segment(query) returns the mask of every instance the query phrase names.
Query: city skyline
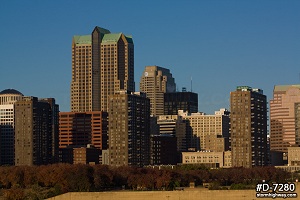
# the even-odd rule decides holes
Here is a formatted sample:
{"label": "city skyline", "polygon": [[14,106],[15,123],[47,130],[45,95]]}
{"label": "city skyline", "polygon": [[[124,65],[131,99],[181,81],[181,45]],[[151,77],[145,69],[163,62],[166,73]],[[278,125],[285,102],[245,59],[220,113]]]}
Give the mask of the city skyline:
{"label": "city skyline", "polygon": [[[299,1],[291,1],[287,3],[283,1],[212,1],[193,1],[185,2],[181,1],[169,2],[140,2],[136,1],[122,2],[114,1],[105,3],[105,9],[97,12],[100,3],[83,4],[79,1],[72,3],[66,1],[62,3],[45,2],[41,3],[16,1],[18,2],[2,2],[0,20],[4,28],[0,33],[2,40],[0,65],[2,70],[0,81],[0,90],[11,88],[21,91],[25,96],[54,97],[60,106],[61,111],[70,111],[70,88],[72,64],[71,59],[72,36],[90,34],[91,29],[96,26],[104,27],[114,32],[122,31],[133,36],[135,47],[135,87],[138,91],[139,80],[145,66],[154,65],[162,66],[171,70],[179,91],[184,87],[191,91],[191,78],[193,91],[199,94],[199,111],[212,113],[222,107],[229,108],[229,94],[239,85],[246,85],[263,89],[269,103],[275,85],[287,85],[299,83],[300,63],[300,24]],[[111,10],[118,10],[113,15]]]}

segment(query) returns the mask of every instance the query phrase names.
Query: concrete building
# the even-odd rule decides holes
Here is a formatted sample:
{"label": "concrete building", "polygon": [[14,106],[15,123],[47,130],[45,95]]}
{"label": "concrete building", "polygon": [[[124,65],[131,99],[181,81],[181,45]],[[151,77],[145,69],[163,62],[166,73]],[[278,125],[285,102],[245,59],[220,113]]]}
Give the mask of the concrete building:
{"label": "concrete building", "polygon": [[212,168],[227,168],[231,167],[231,152],[229,151],[223,152],[202,151],[199,151],[197,152],[182,152],[182,164],[202,164]]}
{"label": "concrete building", "polygon": [[91,35],[74,36],[72,42],[72,71],[71,94],[71,112],[104,111],[108,111],[108,101],[109,95],[113,95],[116,91],[123,90],[135,91],[134,76],[134,44],[131,36],[124,35],[123,33],[110,33],[110,31],[99,27],[95,27]]}
{"label": "concrete building", "polygon": [[183,110],[184,112],[193,113],[197,113],[198,111],[198,93],[188,92],[184,90],[181,92],[164,93],[164,114],[167,115],[177,115],[179,110]]}
{"label": "concrete building", "polygon": [[150,164],[153,165],[176,165],[177,163],[177,139],[174,135],[166,134],[163,134],[159,135],[151,135],[150,140]]}
{"label": "concrete building", "polygon": [[221,135],[206,135],[205,140],[205,147],[207,151],[212,151],[217,152],[228,151],[229,149],[229,137],[225,138]]}
{"label": "concrete building", "polygon": [[121,166],[125,165],[140,166],[148,165],[150,161],[150,100],[146,97],[145,93],[134,92],[124,91],[120,91],[120,92],[110,96],[109,109],[108,113],[109,115],[109,161],[110,165],[115,166]]}
{"label": "concrete building", "polygon": [[53,118],[58,118],[58,116],[52,118],[52,109],[50,104],[44,100],[40,101],[35,97],[23,97],[22,100],[17,101],[14,105],[15,117],[15,165],[41,165],[53,163],[53,132]]}
{"label": "concrete building", "polygon": [[171,74],[169,69],[164,68],[157,66],[146,66],[142,76],[141,75],[140,84],[140,91],[146,93],[148,98],[150,99],[151,111],[151,115],[157,116],[160,115],[164,115],[164,94],[166,93],[175,92],[176,88],[175,80],[174,79]]}
{"label": "concrete building", "polygon": [[59,112],[59,148],[76,147],[81,146],[85,146],[91,144],[95,146],[95,148],[102,150],[103,149],[107,149],[108,139],[107,133],[108,131],[108,116],[107,112],[99,111],[93,111],[89,112]]}
{"label": "concrete building", "polygon": [[[229,112],[228,110],[223,108],[218,111],[216,111],[214,115],[208,115],[204,113],[200,112],[194,113],[189,113],[181,111],[179,111],[179,115],[183,117],[183,119],[188,120],[191,127],[193,141],[192,143],[195,148],[197,151],[202,150],[202,151],[209,150],[211,150],[206,147],[206,138],[208,135],[213,137],[214,136],[222,136],[226,142],[225,147],[229,146],[229,124],[230,121],[229,116]],[[227,150],[229,149],[225,149],[223,151]]]}
{"label": "concrete building", "polygon": [[86,147],[82,147],[74,148],[73,151],[73,158],[74,156],[73,164],[99,164],[99,157],[101,153],[101,150],[96,148],[92,145],[88,144]]}
{"label": "concrete building", "polygon": [[191,146],[191,134],[188,128],[189,124],[185,122],[181,116],[175,115],[159,115],[157,119],[157,123],[159,127],[159,134],[162,135],[171,135],[176,137],[177,141],[177,150],[178,152],[187,151]]}
{"label": "concrete building", "polygon": [[278,85],[274,87],[273,94],[273,98],[270,102],[270,150],[272,151],[281,152],[285,154],[288,152],[288,147],[295,146],[299,146],[300,144],[299,139],[300,141],[300,111],[299,107],[300,101],[300,85]]}
{"label": "concrete building", "polygon": [[0,165],[14,165],[14,137],[15,133],[14,128],[15,124],[14,115],[14,103],[17,101],[22,99],[24,95],[20,92],[16,90],[12,89],[7,89],[0,92],[0,124],[2,131],[0,135]]}
{"label": "concrete building", "polygon": [[299,166],[300,168],[300,147],[288,147],[288,166]]}
{"label": "concrete building", "polygon": [[230,93],[230,101],[231,113],[230,112],[231,135],[232,167],[244,167],[263,166],[267,165],[268,161],[267,142],[267,101],[266,97],[261,89],[253,89],[247,86],[240,86],[235,89],[237,90]]}

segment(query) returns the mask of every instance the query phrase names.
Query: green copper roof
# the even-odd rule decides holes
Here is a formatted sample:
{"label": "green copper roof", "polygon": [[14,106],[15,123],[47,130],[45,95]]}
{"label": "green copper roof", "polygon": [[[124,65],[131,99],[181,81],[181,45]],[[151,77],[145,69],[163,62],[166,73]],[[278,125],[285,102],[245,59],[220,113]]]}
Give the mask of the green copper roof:
{"label": "green copper roof", "polygon": [[118,34],[105,34],[102,40],[102,43],[117,42],[121,36],[121,33],[116,33]]}
{"label": "green copper roof", "polygon": [[274,86],[274,92],[279,91],[287,91],[288,89],[293,87],[298,88],[300,89],[300,85],[278,85]]}
{"label": "green copper roof", "polygon": [[[108,34],[105,34],[102,40],[102,43],[114,43],[118,41],[122,35],[122,33],[112,33]],[[124,35],[128,43],[133,43],[132,36],[128,36]]]}
{"label": "green copper roof", "polygon": [[83,35],[81,36],[74,36],[73,39],[76,45],[77,44],[91,44],[92,42],[92,40],[91,35]]}

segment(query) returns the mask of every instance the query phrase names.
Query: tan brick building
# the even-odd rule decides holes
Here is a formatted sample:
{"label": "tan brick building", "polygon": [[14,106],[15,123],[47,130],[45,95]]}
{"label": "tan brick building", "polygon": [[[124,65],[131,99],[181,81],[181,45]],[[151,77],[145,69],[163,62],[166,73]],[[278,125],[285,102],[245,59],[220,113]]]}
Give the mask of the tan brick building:
{"label": "tan brick building", "polygon": [[156,66],[146,66],[142,76],[141,75],[140,84],[140,91],[146,93],[148,98],[150,99],[151,111],[151,115],[157,116],[160,115],[164,115],[164,93],[166,93],[175,92],[176,88],[176,86],[175,81],[170,72],[170,70],[162,67]]}
{"label": "tan brick building", "polygon": [[109,96],[120,90],[125,90],[134,91],[135,86],[134,81],[134,44],[131,36],[124,35],[123,33],[110,33],[110,31],[99,27],[95,27],[91,35],[74,36],[72,42],[72,71],[71,94],[71,111],[74,112],[101,111],[99,110],[108,111],[108,100]]}
{"label": "tan brick building", "polygon": [[267,165],[267,157],[268,159],[267,150],[267,102],[266,97],[261,89],[253,89],[247,86],[239,86],[236,90],[230,93],[230,105],[231,114],[230,112],[231,135],[232,167],[244,167],[263,166]]}
{"label": "tan brick building", "polygon": [[150,161],[150,100],[146,97],[145,93],[122,91],[118,91],[120,92],[110,96],[109,109],[109,129],[109,161],[110,165],[115,166],[131,165],[132,166],[141,166],[148,165]]}

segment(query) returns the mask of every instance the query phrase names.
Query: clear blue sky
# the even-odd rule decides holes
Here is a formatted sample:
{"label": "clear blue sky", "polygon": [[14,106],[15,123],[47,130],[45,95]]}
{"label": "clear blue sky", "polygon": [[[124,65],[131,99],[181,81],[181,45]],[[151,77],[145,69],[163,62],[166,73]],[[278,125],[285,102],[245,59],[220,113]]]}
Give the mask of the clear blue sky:
{"label": "clear blue sky", "polygon": [[0,41],[0,89],[13,88],[18,90],[27,96],[54,97],[60,105],[60,111],[70,111],[71,51],[71,44],[73,35],[79,35],[90,34],[96,25],[108,29],[112,32],[122,32],[133,36],[135,47],[135,74],[136,90],[139,90],[139,81],[145,66],[150,65],[156,65],[170,69],[179,89],[186,86],[189,91],[192,77],[193,83],[193,91],[199,94],[199,110],[208,113],[212,113],[222,107],[229,108],[229,94],[239,85],[246,85],[263,89],[269,101],[272,97],[272,92],[274,85],[288,84],[300,84],[300,0],[294,0],[188,0],[184,1],[168,0],[158,0],[96,1],[74,0],[62,1],[17,0],[13,1],[1,1],[0,12]]}

